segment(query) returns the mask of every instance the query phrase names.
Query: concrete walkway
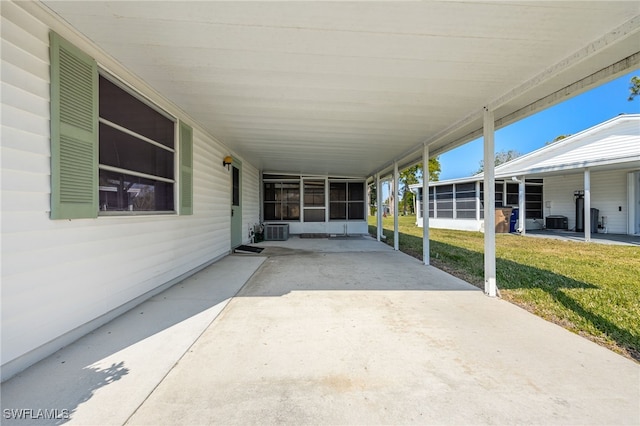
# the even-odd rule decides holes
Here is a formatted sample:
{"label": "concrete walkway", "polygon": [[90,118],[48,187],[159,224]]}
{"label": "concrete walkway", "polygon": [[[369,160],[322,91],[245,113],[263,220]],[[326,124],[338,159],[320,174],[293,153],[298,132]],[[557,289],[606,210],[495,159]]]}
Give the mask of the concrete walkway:
{"label": "concrete walkway", "polygon": [[[592,233],[590,242],[600,244],[611,245],[640,246],[640,236],[620,234],[596,233]],[[526,236],[541,238],[547,238],[568,241],[584,242],[584,233],[560,230],[550,230],[537,230],[527,231]]]}
{"label": "concrete walkway", "polygon": [[[262,255],[236,255],[228,257],[81,340],[2,385],[2,408],[68,409],[73,425],[273,424],[640,424],[640,365],[501,300],[488,298],[474,287],[369,238],[304,240],[294,237],[285,243],[268,242]],[[63,424],[65,421],[2,421],[7,424]]]}

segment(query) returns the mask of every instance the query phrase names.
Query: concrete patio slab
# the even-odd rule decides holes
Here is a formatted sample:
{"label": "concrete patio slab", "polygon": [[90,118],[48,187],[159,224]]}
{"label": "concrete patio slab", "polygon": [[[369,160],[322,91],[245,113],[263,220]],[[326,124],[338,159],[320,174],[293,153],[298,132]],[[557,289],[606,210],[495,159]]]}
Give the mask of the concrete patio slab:
{"label": "concrete patio slab", "polygon": [[[3,424],[153,425],[202,424],[640,424],[640,365],[499,299],[490,299],[475,287],[367,237],[344,239],[294,239],[284,242],[265,242],[263,254],[230,256],[56,354],[2,385],[2,408],[70,409],[69,420],[27,422],[3,420]],[[152,323],[139,324],[153,314]]]}
{"label": "concrete patio slab", "polygon": [[[68,422],[79,425],[122,425],[146,398],[264,261],[263,257],[243,258],[235,256],[228,256],[140,305],[2,384],[1,390],[3,415],[2,425],[61,424]],[[38,410],[52,410],[58,419],[38,418]]]}
{"label": "concrete patio slab", "polygon": [[[640,236],[619,234],[597,233],[592,233],[590,242],[599,244],[612,245],[640,246]],[[526,236],[540,238],[547,238],[559,240],[570,241],[584,242],[584,233],[578,232],[559,230],[550,230],[537,230],[527,231]]]}
{"label": "concrete patio slab", "polygon": [[[302,250],[303,241],[284,242],[277,256],[271,256],[127,423],[131,425],[185,424],[637,424],[640,420],[640,365],[626,359],[504,301],[488,298],[474,287],[403,254],[386,250],[349,252],[343,248],[334,253]],[[325,244],[326,240],[308,244]]]}

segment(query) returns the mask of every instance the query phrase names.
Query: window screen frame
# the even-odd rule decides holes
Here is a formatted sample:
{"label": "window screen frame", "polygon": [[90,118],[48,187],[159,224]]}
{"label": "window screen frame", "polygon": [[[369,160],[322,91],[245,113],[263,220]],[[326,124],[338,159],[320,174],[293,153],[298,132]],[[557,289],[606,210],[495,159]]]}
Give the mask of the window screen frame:
{"label": "window screen frame", "polygon": [[[265,222],[297,222],[301,221],[301,183],[300,179],[269,179],[263,181],[263,218]],[[297,185],[298,198],[296,202],[292,202],[285,195],[285,189],[290,190],[294,188],[284,188],[284,185]],[[274,192],[274,199],[270,200],[267,196],[267,185],[275,185]],[[274,215],[279,213],[277,218],[267,217],[267,205],[273,206]],[[297,205],[297,217],[284,216],[285,211],[288,212]]]}
{"label": "window screen frame", "polygon": [[[301,183],[302,195],[301,199],[302,209],[302,214],[301,221],[305,223],[323,223],[327,221],[327,210],[328,198],[327,193],[328,187],[326,179],[308,178],[303,178]],[[313,191],[313,200],[308,200],[308,189],[312,188],[312,186],[323,186],[321,191]],[[321,198],[321,202],[315,199],[320,196]],[[316,218],[309,219],[314,216],[318,216]]]}
{"label": "window screen frame", "polygon": [[[338,221],[366,221],[366,203],[367,199],[366,192],[366,181],[362,180],[332,179],[328,179],[329,189],[329,197],[328,201],[329,209],[329,221],[337,222]],[[344,184],[344,199],[336,199],[332,198],[331,184]],[[362,186],[362,199],[354,200],[351,194],[350,185],[355,185]],[[362,217],[352,217],[352,212],[355,206],[359,206],[362,210]],[[338,212],[339,216],[337,218],[336,216]]]}
{"label": "window screen frame", "polygon": [[[172,177],[159,176],[154,174],[144,173],[125,168],[117,167],[101,163],[100,158],[97,159],[98,181],[102,171],[122,174],[128,176],[149,179],[171,185],[171,208],[154,210],[109,210],[104,208],[101,195],[100,184],[95,188],[99,202],[99,209],[98,216],[125,216],[148,215],[178,215],[178,205],[182,202],[178,196],[178,188],[183,178],[180,162],[182,143],[192,143],[192,141],[183,141],[179,134],[182,123],[174,116],[162,108],[135,88],[118,77],[102,65],[98,64],[98,86],[101,78],[103,78],[166,119],[171,123],[173,129],[172,134],[172,143],[171,147],[128,129],[120,124],[115,123],[100,116],[100,109],[98,109],[98,126],[105,125],[152,146],[156,149],[168,152],[172,155]],[[185,214],[191,214],[191,210],[181,208]],[[100,151],[100,131],[98,137],[98,151]],[[101,96],[98,90],[98,104],[100,104]]]}

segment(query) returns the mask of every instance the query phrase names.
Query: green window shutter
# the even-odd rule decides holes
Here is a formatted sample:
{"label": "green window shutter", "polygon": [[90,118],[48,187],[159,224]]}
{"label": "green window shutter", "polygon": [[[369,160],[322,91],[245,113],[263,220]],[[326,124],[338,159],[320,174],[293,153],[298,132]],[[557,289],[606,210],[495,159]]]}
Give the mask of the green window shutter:
{"label": "green window shutter", "polygon": [[193,215],[193,131],[191,127],[180,121],[179,127],[180,143],[180,214],[185,215]]}
{"label": "green window shutter", "polygon": [[98,104],[98,92],[97,65],[93,59],[53,32],[50,36],[51,72],[51,219],[96,218],[98,213],[97,163],[98,133],[97,126]]}

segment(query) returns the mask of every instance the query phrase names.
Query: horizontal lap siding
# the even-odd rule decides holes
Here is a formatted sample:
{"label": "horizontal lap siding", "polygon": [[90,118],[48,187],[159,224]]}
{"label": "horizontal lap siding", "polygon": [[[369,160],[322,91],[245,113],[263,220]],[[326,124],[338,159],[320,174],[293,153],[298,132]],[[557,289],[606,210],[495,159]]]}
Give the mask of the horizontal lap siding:
{"label": "horizontal lap siding", "polygon": [[[97,219],[67,220],[50,220],[49,49],[49,28],[12,2],[2,2],[2,121],[2,363],[7,363],[210,261],[228,253],[230,245],[229,175],[219,162],[228,150],[199,130],[194,129],[194,212],[192,216],[101,217]],[[245,194],[257,194],[257,171],[246,162]],[[257,212],[257,201],[245,200],[247,220]]]}
{"label": "horizontal lap siding", "polygon": [[[599,209],[599,222],[603,216],[607,216],[607,232],[612,233],[627,234],[627,171],[604,171],[602,172],[594,172],[590,173],[591,189],[591,207]],[[551,201],[551,208],[543,207],[545,216],[552,215],[562,215],[568,218],[569,229],[575,229],[576,224],[575,217],[575,203],[574,190],[584,190],[584,173],[578,173],[569,175],[544,178],[544,201]],[[622,207],[622,212],[617,208]]]}
{"label": "horizontal lap siding", "polygon": [[627,234],[627,228],[628,207],[627,196],[627,171],[613,171],[609,172],[596,172],[591,174],[591,207],[599,209],[599,221],[602,221],[602,217],[606,215],[606,225],[608,233]]}

